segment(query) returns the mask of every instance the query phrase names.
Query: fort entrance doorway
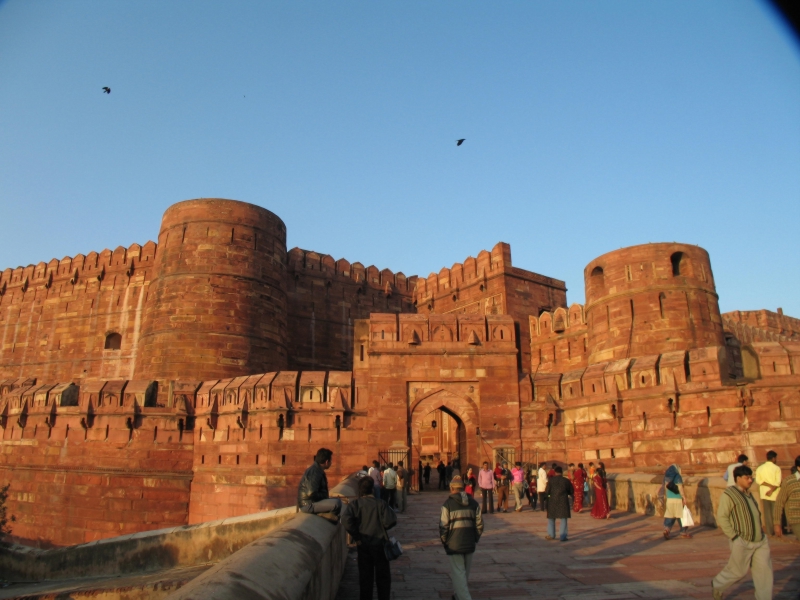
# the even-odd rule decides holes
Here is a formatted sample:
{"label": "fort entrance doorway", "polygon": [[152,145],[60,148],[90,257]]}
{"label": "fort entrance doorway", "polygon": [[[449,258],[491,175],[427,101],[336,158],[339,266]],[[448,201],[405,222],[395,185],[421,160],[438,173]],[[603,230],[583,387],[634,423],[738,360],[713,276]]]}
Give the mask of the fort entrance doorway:
{"label": "fort entrance doorway", "polygon": [[[429,462],[433,470],[440,460],[446,464],[449,460],[464,474],[469,466],[475,467],[478,459],[477,434],[477,410],[471,398],[460,395],[456,392],[439,387],[435,389],[426,390],[411,401],[410,430],[411,464],[416,468]],[[431,476],[431,487],[437,478],[435,474]]]}

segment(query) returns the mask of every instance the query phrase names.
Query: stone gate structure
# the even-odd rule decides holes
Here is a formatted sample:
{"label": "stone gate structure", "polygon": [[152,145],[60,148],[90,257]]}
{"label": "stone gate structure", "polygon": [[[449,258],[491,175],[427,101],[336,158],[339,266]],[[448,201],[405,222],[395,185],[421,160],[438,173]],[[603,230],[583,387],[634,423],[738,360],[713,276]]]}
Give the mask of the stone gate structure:
{"label": "stone gate structure", "polygon": [[800,452],[800,320],[766,310],[720,314],[709,255],[699,247],[682,244],[651,244],[614,251],[590,262],[585,271],[586,305],[567,305],[565,283],[512,266],[510,246],[502,243],[424,279],[299,249],[286,250],[286,227],[277,216],[261,207],[229,200],[201,199],[174,204],[164,215],[157,241],[2,271],[0,281],[0,484],[11,482],[11,512],[17,516],[14,533],[20,540],[44,546],[71,544],[138,531],[199,522],[293,504],[297,480],[320,445],[334,450],[332,479],[355,470],[384,450],[407,451],[413,467],[419,457],[423,419],[436,410],[455,418],[462,466],[507,456],[525,460],[604,461],[612,471],[658,471],[675,460],[691,473],[717,472],[742,450],[757,457],[774,448],[785,463]]}

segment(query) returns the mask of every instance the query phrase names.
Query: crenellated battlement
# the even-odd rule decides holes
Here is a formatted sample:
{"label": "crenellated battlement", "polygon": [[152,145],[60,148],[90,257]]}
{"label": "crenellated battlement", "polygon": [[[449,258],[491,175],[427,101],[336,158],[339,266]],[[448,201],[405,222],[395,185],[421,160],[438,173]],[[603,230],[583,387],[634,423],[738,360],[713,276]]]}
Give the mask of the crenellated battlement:
{"label": "crenellated battlement", "polygon": [[80,287],[79,283],[97,282],[101,285],[106,276],[113,276],[112,285],[116,285],[116,275],[123,275],[122,281],[126,284],[133,280],[137,271],[153,266],[157,250],[157,244],[149,240],[143,247],[135,243],[127,248],[120,246],[113,250],[105,249],[98,253],[93,251],[86,255],[80,254],[73,257],[68,256],[61,259],[54,258],[49,261],[14,269],[8,268],[0,273],[0,305],[4,300],[3,296],[9,294],[9,299],[14,299],[16,291],[24,293],[30,289],[51,288],[60,289],[60,285],[67,284]]}
{"label": "crenellated battlement", "polygon": [[[535,400],[544,401],[548,396],[555,400],[585,398],[591,401],[606,397],[617,398],[623,392],[647,389],[666,392],[696,392],[729,384],[729,362],[725,346],[714,346],[702,348],[603,362],[576,369],[554,372],[546,371],[535,372],[532,376]],[[752,344],[747,347],[755,362],[745,383],[760,379],[774,383],[779,378],[790,377],[792,383],[800,379],[800,342],[761,342]]]}
{"label": "crenellated battlement", "polygon": [[493,274],[512,267],[510,246],[506,243],[500,241],[492,248],[491,252],[483,250],[477,254],[477,258],[469,257],[461,263],[454,263],[449,269],[444,267],[437,273],[432,273],[426,278],[419,278],[415,290],[415,301],[422,302],[429,298],[455,290],[466,284],[484,279]]}
{"label": "crenellated battlement", "polygon": [[333,278],[346,278],[358,284],[365,284],[371,287],[390,293],[394,291],[404,294],[409,294],[413,291],[417,281],[417,276],[407,276],[401,272],[395,273],[389,269],[378,270],[378,268],[372,265],[366,267],[360,262],[351,263],[343,258],[336,260],[331,256],[296,247],[288,251],[288,262],[289,270],[298,273],[318,274]]}
{"label": "crenellated battlement", "polygon": [[768,341],[800,341],[800,319],[784,315],[782,309],[778,308],[778,313],[766,310],[748,311],[732,311],[721,315],[725,329],[735,334],[741,343]]}

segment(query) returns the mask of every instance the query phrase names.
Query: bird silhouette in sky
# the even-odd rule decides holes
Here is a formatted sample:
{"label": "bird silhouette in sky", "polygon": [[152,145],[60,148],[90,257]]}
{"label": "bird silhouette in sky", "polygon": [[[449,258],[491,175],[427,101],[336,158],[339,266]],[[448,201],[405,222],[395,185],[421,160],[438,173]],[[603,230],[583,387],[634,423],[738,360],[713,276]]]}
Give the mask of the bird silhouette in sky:
{"label": "bird silhouette in sky", "polygon": [[466,139],[460,139],[458,140],[457,141],[457,146],[458,146],[462,145],[465,140]]}
{"label": "bird silhouette in sky", "polygon": [[108,86],[102,88],[102,89],[104,93],[109,94],[111,93],[111,91],[110,87],[106,87]]}

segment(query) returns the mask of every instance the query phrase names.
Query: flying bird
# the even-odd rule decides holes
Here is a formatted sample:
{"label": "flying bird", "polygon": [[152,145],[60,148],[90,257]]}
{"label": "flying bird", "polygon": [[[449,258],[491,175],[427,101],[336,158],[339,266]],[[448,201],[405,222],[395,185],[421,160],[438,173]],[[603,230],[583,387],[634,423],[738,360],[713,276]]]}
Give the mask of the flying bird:
{"label": "flying bird", "polygon": [[461,139],[457,140],[457,146],[463,145],[461,144],[466,140],[464,139]]}
{"label": "flying bird", "polygon": [[111,91],[110,87],[103,87],[102,89],[104,93],[109,94],[111,93]]}

